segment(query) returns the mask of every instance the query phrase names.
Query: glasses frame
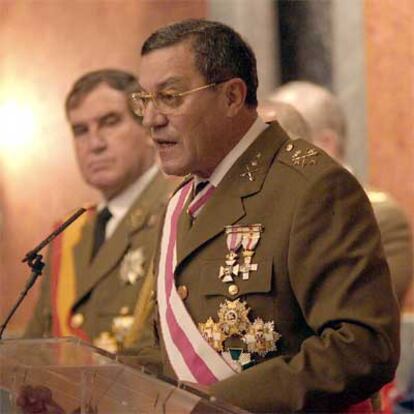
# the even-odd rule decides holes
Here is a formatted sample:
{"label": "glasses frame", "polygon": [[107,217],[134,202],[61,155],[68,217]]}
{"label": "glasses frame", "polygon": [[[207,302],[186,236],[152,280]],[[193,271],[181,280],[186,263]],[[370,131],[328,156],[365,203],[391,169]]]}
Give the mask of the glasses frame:
{"label": "glasses frame", "polygon": [[[153,103],[154,107],[163,114],[168,114],[169,111],[165,112],[159,108],[156,97],[160,92],[155,93],[157,94],[142,92],[133,92],[128,95],[128,100],[132,103],[137,100],[137,98],[144,100],[148,100],[144,104],[143,112],[141,113],[135,110],[131,104],[131,109],[137,116],[144,117],[144,112],[147,106],[150,99]],[[170,96],[175,98],[180,97],[186,96],[190,94],[204,90],[218,85],[222,83],[226,82],[231,79],[227,79],[225,80],[219,81],[197,87],[186,91],[175,93],[169,93]],[[172,114],[176,108],[171,108]]]}

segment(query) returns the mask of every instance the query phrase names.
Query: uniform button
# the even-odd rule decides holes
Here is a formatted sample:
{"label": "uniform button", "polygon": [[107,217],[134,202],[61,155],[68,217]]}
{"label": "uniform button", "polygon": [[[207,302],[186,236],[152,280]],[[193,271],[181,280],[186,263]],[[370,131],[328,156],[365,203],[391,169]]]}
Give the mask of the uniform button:
{"label": "uniform button", "polygon": [[148,224],[149,226],[153,226],[157,224],[157,219],[158,219],[157,215],[154,214],[153,216],[152,214],[148,220]]}
{"label": "uniform button", "polygon": [[293,150],[294,146],[292,143],[288,143],[290,144],[287,144],[286,149],[287,152],[291,152]]}
{"label": "uniform button", "polygon": [[229,286],[228,290],[229,294],[233,295],[233,296],[238,294],[239,293],[239,289],[237,285],[233,284]]}
{"label": "uniform button", "polygon": [[182,300],[185,300],[188,296],[188,288],[184,285],[180,285],[177,289],[179,295]]}
{"label": "uniform button", "polygon": [[123,315],[124,316],[129,314],[130,313],[129,308],[128,306],[125,306],[121,307],[120,311],[120,315]]}
{"label": "uniform button", "polygon": [[153,290],[151,290],[150,295],[150,299],[155,299],[155,291]]}
{"label": "uniform button", "polygon": [[76,313],[71,317],[70,324],[72,328],[80,328],[83,324],[85,319],[83,314],[80,313]]}

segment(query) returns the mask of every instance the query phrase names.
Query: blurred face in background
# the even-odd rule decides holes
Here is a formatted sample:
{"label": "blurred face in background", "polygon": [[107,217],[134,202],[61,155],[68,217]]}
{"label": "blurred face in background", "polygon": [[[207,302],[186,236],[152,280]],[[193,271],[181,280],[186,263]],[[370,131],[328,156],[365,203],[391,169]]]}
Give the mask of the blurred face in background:
{"label": "blurred face in background", "polygon": [[145,128],[135,119],[128,106],[126,94],[105,84],[101,83],[84,97],[77,106],[68,111],[68,117],[73,133],[75,151],[82,176],[87,183],[101,192],[106,199],[110,199],[119,194],[143,174],[153,164],[153,148]]}

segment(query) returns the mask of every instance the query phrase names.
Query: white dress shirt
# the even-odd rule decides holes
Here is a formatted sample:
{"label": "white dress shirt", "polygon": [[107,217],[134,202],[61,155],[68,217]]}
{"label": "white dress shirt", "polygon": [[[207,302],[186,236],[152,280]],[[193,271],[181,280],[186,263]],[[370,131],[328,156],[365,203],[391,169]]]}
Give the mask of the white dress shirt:
{"label": "white dress shirt", "polygon": [[106,240],[112,236],[119,224],[125,216],[135,201],[142,193],[153,179],[159,170],[158,166],[155,164],[151,167],[132,184],[114,198],[107,202],[101,202],[98,206],[98,211],[101,211],[106,205],[112,214],[112,216],[106,225],[105,236]]}

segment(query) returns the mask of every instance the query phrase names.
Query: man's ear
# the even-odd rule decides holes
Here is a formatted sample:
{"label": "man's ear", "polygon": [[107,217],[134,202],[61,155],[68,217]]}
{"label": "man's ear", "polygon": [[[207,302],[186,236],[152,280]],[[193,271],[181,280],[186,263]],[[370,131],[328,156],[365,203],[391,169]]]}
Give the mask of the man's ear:
{"label": "man's ear", "polygon": [[245,103],[247,92],[247,87],[245,83],[242,79],[238,78],[234,78],[224,83],[224,94],[227,111],[227,116],[232,117],[236,115],[244,105]]}

